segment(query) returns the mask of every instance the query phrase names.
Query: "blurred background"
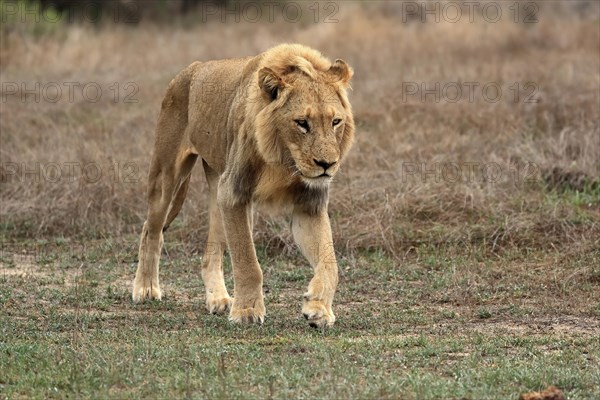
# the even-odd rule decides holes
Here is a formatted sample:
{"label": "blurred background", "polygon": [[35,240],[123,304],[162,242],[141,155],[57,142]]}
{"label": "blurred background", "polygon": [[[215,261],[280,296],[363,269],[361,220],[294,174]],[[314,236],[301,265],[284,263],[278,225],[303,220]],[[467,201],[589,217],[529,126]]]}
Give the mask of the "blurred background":
{"label": "blurred background", "polygon": [[[595,1],[509,2],[351,1],[337,2],[157,0],[125,1],[69,0],[0,1],[1,21],[0,234],[4,240],[56,237],[86,239],[129,237],[133,246],[146,214],[146,176],[152,150],[155,125],[167,84],[183,68],[194,61],[255,55],[281,42],[297,42],[316,48],[331,59],[343,58],[355,69],[351,99],[358,128],[356,144],[333,186],[330,208],[337,250],[346,254],[363,249],[378,249],[398,259],[421,244],[478,246],[491,251],[557,248],[568,252],[595,251],[600,236],[599,217],[600,134],[599,127],[600,42],[599,3]],[[191,194],[169,236],[197,250],[204,241],[207,225],[207,188],[200,168],[194,172]],[[285,220],[257,218],[256,240],[268,249],[285,250],[294,246]]]}

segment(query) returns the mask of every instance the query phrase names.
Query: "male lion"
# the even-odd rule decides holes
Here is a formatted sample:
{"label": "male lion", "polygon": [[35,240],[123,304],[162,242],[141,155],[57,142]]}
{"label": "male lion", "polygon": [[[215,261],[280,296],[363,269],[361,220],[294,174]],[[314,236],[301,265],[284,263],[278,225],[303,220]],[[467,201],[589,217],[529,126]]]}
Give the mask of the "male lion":
{"label": "male lion", "polygon": [[[283,44],[254,57],[193,63],[177,75],[168,88],[158,120],[154,152],[149,173],[148,214],[141,236],[138,267],[133,286],[133,300],[161,299],[158,268],[164,232],[179,212],[186,196],[192,168],[200,155],[210,191],[208,243],[203,257],[202,276],[206,290],[206,305],[209,312],[222,314],[230,309],[229,319],[234,322],[263,322],[265,315],[262,286],[262,273],[256,256],[252,235],[252,205],[257,204],[274,211],[291,212],[293,237],[314,269],[314,276],[304,297],[302,311],[312,327],[331,326],[335,320],[332,303],[338,280],[338,270],[332,246],[332,236],[327,210],[329,185],[353,141],[355,128],[350,104],[346,94],[353,71],[343,60],[332,63],[315,50],[298,44]],[[226,243],[231,256],[234,279],[234,298],[230,297],[224,284],[222,258]]]}

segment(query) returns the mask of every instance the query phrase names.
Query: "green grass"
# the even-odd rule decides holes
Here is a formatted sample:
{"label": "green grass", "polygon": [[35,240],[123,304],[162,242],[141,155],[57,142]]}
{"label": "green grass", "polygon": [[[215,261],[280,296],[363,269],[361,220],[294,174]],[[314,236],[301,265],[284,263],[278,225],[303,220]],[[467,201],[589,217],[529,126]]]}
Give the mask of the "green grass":
{"label": "green grass", "polygon": [[[361,252],[349,258],[340,257],[341,281],[335,308],[338,320],[332,329],[321,331],[309,328],[300,313],[301,295],[312,273],[297,253],[286,257],[259,248],[265,277],[267,319],[263,326],[235,326],[224,317],[207,315],[203,306],[204,297],[198,269],[201,260],[196,251],[188,252],[184,244],[167,240],[161,271],[165,300],[135,306],[130,300],[129,285],[135,269],[135,236],[116,242],[87,243],[85,250],[69,241],[31,242],[6,247],[20,252],[3,251],[0,278],[0,391],[3,397],[61,398],[66,397],[97,398],[322,398],[483,399],[516,398],[521,393],[555,384],[573,399],[600,397],[600,342],[598,317],[598,271],[590,266],[600,258],[597,249],[543,271],[535,268],[535,262],[544,263],[556,255],[510,252],[496,260],[481,261],[482,249],[450,249],[422,247],[402,260],[394,260],[381,251]],[[552,287],[552,280],[572,276],[575,270],[581,274]],[[28,258],[28,249],[36,249],[38,256]]]}
{"label": "green grass", "polygon": [[591,339],[551,340],[547,338],[516,339],[510,336],[469,334],[454,339],[452,331],[423,334],[419,336],[359,337],[343,334],[338,330],[329,333],[307,332],[297,324],[284,330],[280,324],[270,327],[235,328],[221,322],[191,321],[182,318],[173,326],[159,318],[146,324],[139,319],[115,332],[100,327],[107,322],[102,317],[89,315],[81,321],[82,326],[88,318],[97,322],[78,333],[76,338],[50,334],[33,342],[25,337],[9,346],[3,345],[3,384],[8,393],[40,397],[74,395],[85,397],[160,397],[243,398],[386,398],[512,398],[520,391],[542,387],[545,382],[554,383],[570,393],[572,398],[591,397],[597,388],[598,368],[590,365],[588,354],[598,352],[598,342]]}

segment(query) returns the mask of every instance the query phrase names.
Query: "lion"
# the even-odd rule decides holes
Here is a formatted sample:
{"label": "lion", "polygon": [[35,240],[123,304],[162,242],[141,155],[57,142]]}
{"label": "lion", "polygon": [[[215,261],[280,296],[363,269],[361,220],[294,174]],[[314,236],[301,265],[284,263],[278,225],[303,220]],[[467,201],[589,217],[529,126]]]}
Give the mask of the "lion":
{"label": "lion", "polygon": [[[206,295],[206,308],[212,314],[229,313],[229,320],[236,323],[263,323],[266,314],[263,291],[263,275],[257,258],[252,236],[254,205],[272,212],[291,214],[293,237],[315,272],[303,299],[302,313],[312,327],[333,326],[335,319],[332,304],[338,281],[338,269],[332,243],[332,234],[328,214],[329,186],[353,143],[355,128],[351,106],[347,95],[354,70],[341,58],[332,63],[317,50],[298,44],[282,44],[254,57],[193,63],[179,73],[169,84],[159,115],[148,183],[148,212],[141,234],[138,265],[133,286],[133,301],[139,302],[149,299],[160,300],[162,295],[159,283],[159,260],[163,243],[163,234],[182,208],[188,189],[192,167],[201,158],[210,193],[208,238],[201,269]],[[224,280],[222,259],[226,246],[230,253],[234,282],[234,297],[229,296]]]}

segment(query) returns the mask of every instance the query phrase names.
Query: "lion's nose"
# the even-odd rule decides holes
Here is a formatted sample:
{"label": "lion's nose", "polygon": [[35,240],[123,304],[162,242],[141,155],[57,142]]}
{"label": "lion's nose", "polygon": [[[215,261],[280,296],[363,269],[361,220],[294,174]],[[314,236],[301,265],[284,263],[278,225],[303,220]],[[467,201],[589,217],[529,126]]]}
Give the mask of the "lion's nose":
{"label": "lion's nose", "polygon": [[330,162],[322,160],[318,160],[314,159],[315,164],[325,169],[326,170],[333,165],[336,164],[337,161]]}

